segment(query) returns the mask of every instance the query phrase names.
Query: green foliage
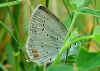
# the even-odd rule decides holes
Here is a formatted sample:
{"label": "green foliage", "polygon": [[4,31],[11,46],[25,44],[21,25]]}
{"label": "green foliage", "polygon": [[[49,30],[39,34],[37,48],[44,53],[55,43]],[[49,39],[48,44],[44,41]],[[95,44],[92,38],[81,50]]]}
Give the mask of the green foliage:
{"label": "green foliage", "polygon": [[20,3],[22,1],[20,0],[16,0],[18,1],[14,1],[5,3],[0,4],[0,7],[5,7],[13,5],[16,5]]}
{"label": "green foliage", "polygon": [[80,36],[77,30],[78,29],[74,29],[74,32],[73,30],[70,36],[71,39],[70,40],[72,41],[78,37]]}
{"label": "green foliage", "polygon": [[73,16],[72,18],[72,14],[68,14],[68,15],[65,20],[64,23],[65,26],[67,30],[68,30],[71,24],[70,24],[72,20]]}
{"label": "green foliage", "polygon": [[78,7],[76,8],[80,8],[87,7],[92,0],[72,0],[72,4],[74,4]]}
{"label": "green foliage", "polygon": [[[65,50],[69,48],[69,45],[72,45],[74,43],[79,41],[82,41],[82,40],[89,40],[89,39],[93,39],[94,37],[92,34],[91,36],[84,36],[79,38],[74,37],[74,40],[73,37],[71,37],[71,32],[72,32],[72,29],[76,19],[79,16],[80,12],[86,14],[88,13],[88,14],[96,15],[96,16],[99,16],[100,11],[96,11],[96,10],[90,10],[90,9],[84,7],[88,7],[89,3],[92,1],[88,0],[87,1],[83,0],[80,1],[80,0],[72,0],[73,15],[74,17],[72,18],[72,20],[71,20],[70,15],[68,17],[67,20],[65,20],[65,23],[64,23],[66,27],[69,27],[68,29],[68,32],[66,36],[66,38],[64,42],[65,42],[64,45],[61,50],[56,59],[54,64],[57,64],[57,62],[59,61],[59,59],[64,51]],[[91,69],[93,67],[95,68],[96,66],[99,65],[98,63],[99,63],[99,61],[96,64],[94,64],[94,66],[92,65],[92,66],[88,67],[89,64],[92,64],[91,62],[93,62],[93,60],[95,60],[94,58],[93,60],[90,60],[90,62],[88,64],[84,65],[84,64],[88,58],[87,58],[84,60],[84,63],[79,63],[83,61],[82,59],[83,57],[80,57],[80,62],[78,62],[78,66],[80,66],[81,69],[81,64],[82,64],[87,67],[87,68],[85,68],[87,70]],[[95,36],[96,40],[98,39],[98,42],[100,42],[99,39],[100,39],[100,36],[96,34]],[[74,34],[75,37],[78,33],[75,33],[76,34],[72,33],[72,36],[73,36],[73,34]],[[88,55],[87,57],[91,58],[89,56],[88,53],[86,53]],[[70,5],[68,3],[65,3],[66,5]],[[70,23],[70,27],[69,27],[69,23]],[[70,21],[72,22],[70,23]],[[72,38],[73,40],[71,40]],[[83,56],[82,54],[81,56]],[[92,55],[91,57],[93,57]],[[87,69],[87,68],[89,68],[89,69]],[[68,24],[66,25],[66,24]],[[94,31],[95,32],[95,31]],[[83,52],[83,51],[82,51]],[[97,57],[98,58],[98,57]],[[82,61],[81,61],[82,60]]]}
{"label": "green foliage", "polygon": [[57,64],[59,65],[54,65],[53,67],[53,65],[49,67],[48,67],[47,71],[74,71],[72,67],[72,66],[64,64]]}
{"label": "green foliage", "polygon": [[100,52],[95,53],[97,52],[89,52],[86,50],[82,48],[80,50],[79,56],[77,60],[77,66],[80,70],[81,71],[88,71],[93,69],[97,67],[98,66],[100,66],[100,60],[99,62],[100,56]]}
{"label": "green foliage", "polygon": [[4,29],[8,32],[9,32],[10,35],[17,41],[15,37],[11,31],[10,30],[8,26],[6,25],[1,21],[0,20],[0,24],[3,28],[4,26]]}
{"label": "green foliage", "polygon": [[98,17],[100,17],[100,11],[98,10],[92,10],[86,7],[87,8],[84,8],[80,9],[80,13],[83,14],[88,14]]}
{"label": "green foliage", "polygon": [[100,42],[100,26],[96,26],[94,32],[94,38],[99,44]]}
{"label": "green foliage", "polygon": [[65,6],[68,11],[68,13],[71,12],[72,8],[71,5],[70,0],[63,0]]}
{"label": "green foliage", "polygon": [[4,68],[2,64],[0,64],[0,70],[3,71],[7,71],[7,69],[5,67]]}

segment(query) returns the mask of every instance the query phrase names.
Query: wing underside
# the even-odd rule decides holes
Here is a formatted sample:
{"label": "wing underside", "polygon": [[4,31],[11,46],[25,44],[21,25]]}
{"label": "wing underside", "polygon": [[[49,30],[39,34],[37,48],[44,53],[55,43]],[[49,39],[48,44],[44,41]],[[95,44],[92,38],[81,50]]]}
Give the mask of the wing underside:
{"label": "wing underside", "polygon": [[26,50],[30,59],[34,62],[38,63],[39,64],[46,64],[46,63],[54,61],[54,60],[60,49],[63,44],[66,34],[67,34],[66,29],[62,23],[57,19],[57,17],[52,14],[48,9],[43,6],[38,6],[34,11],[32,15],[31,20],[29,26],[29,35],[26,46]]}

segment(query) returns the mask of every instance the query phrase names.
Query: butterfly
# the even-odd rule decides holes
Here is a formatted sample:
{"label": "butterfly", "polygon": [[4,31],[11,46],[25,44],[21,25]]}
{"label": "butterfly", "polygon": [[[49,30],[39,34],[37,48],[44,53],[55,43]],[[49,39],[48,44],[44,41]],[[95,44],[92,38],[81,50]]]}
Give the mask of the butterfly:
{"label": "butterfly", "polygon": [[64,42],[65,37],[67,33],[66,27],[62,23],[54,14],[45,7],[41,5],[38,5],[33,12],[32,15],[30,22],[28,28],[29,26],[28,34],[28,36],[29,34],[28,39],[26,43],[26,51],[31,61],[36,63],[40,65],[41,64],[45,64],[50,63],[54,61],[62,46]]}

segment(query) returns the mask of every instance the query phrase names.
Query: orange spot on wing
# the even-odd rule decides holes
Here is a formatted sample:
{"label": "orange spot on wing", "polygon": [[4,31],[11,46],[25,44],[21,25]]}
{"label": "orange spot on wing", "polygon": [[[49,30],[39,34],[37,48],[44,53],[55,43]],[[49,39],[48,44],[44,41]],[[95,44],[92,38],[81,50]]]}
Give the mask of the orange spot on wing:
{"label": "orange spot on wing", "polygon": [[35,58],[39,57],[39,54],[35,53],[34,56]]}
{"label": "orange spot on wing", "polygon": [[37,53],[37,50],[35,49],[32,50],[33,53]]}

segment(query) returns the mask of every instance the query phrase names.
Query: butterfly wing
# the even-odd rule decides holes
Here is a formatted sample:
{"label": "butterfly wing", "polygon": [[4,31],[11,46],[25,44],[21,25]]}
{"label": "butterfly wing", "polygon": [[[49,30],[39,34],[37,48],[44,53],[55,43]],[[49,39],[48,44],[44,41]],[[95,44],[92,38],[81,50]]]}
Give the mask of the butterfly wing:
{"label": "butterfly wing", "polygon": [[34,11],[32,15],[31,20],[29,26],[29,35],[26,46],[26,50],[30,59],[34,62],[36,62],[38,64],[46,64],[55,60],[55,58],[58,53],[60,49],[63,44],[66,34],[67,34],[66,29],[63,24],[59,21],[57,17],[52,14],[48,9],[43,6],[39,5]]}

